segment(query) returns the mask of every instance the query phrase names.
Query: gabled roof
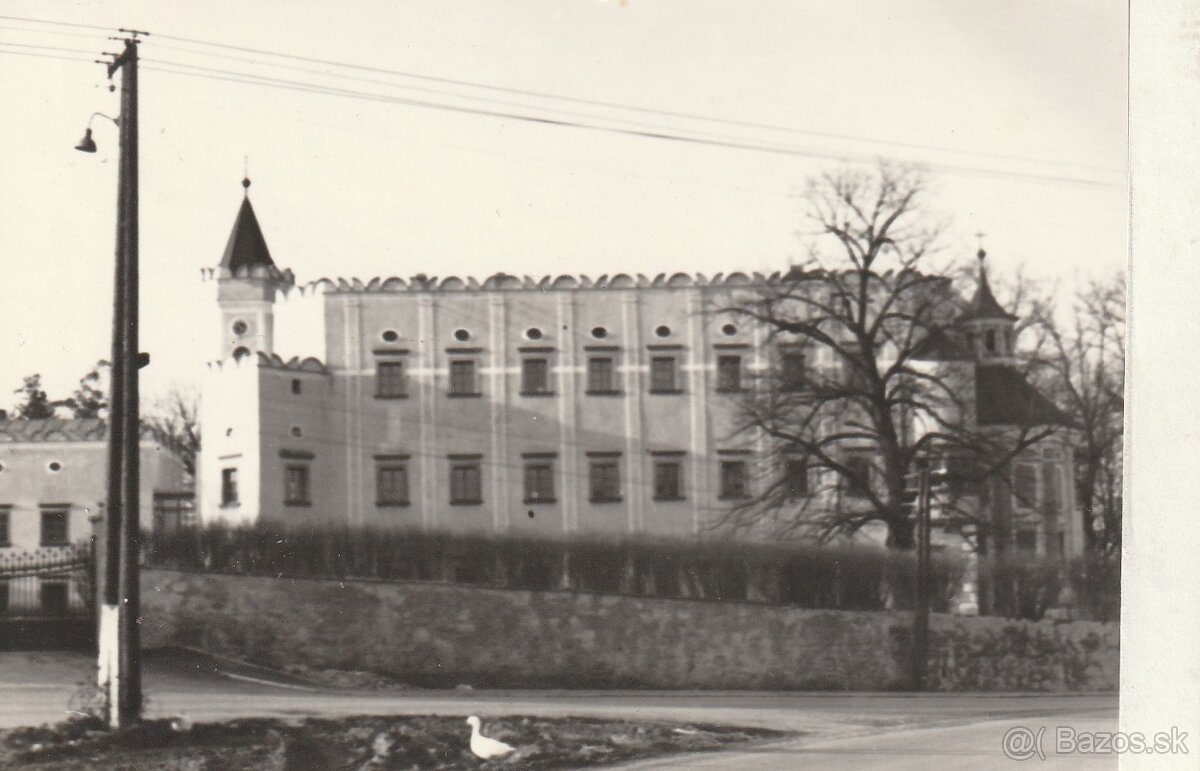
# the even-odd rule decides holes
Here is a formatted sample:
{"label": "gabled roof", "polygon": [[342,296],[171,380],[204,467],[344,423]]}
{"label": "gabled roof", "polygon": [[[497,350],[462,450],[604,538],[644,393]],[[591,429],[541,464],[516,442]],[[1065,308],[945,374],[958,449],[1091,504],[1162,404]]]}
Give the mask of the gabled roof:
{"label": "gabled roof", "polygon": [[978,285],[975,295],[961,318],[965,320],[986,319],[1001,319],[1015,322],[1019,318],[1005,310],[996,299],[990,288],[984,263],[986,252],[980,248],[978,255],[980,264]]}
{"label": "gabled roof", "polygon": [[1056,425],[1069,426],[1072,422],[1063,412],[1033,386],[1013,366],[996,364],[977,364],[976,369],[976,401],[977,423],[982,426],[1014,426],[1027,427],[1045,425]]}
{"label": "gabled roof", "polygon": [[[219,266],[233,273],[258,266],[275,267],[252,206],[247,195],[244,199],[239,210],[221,262]],[[249,188],[249,179],[243,181],[243,187]]]}

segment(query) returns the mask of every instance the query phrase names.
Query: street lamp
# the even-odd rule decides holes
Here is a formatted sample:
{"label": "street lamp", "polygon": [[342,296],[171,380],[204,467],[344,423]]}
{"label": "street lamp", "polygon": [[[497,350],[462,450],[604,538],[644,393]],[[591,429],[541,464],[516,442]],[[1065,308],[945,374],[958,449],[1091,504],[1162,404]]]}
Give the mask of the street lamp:
{"label": "street lamp", "polygon": [[105,576],[98,637],[98,683],[107,695],[108,723],[115,728],[126,727],[140,720],[142,704],[140,638],[137,622],[140,611],[140,554],[139,369],[147,359],[138,353],[138,169],[137,34],[132,30],[121,30],[130,33],[123,52],[106,65],[110,79],[118,69],[122,72],[120,119],[93,112],[84,135],[75,148],[81,152],[96,153],[91,124],[96,116],[107,118],[119,127],[118,221],[114,283],[106,519],[104,549]]}
{"label": "street lamp", "polygon": [[84,136],[75,147],[76,150],[87,153],[96,153],[97,147],[92,137],[92,129],[91,124],[95,117],[102,117],[109,120],[119,127],[120,123],[119,119],[107,115],[96,111],[89,119],[87,127]]}

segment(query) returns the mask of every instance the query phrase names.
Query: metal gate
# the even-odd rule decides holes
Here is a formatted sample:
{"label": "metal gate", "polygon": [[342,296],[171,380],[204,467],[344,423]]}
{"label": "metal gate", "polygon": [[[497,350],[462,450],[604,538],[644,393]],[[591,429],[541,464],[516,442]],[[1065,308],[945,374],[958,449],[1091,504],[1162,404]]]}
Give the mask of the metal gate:
{"label": "metal gate", "polygon": [[48,649],[93,650],[95,643],[95,568],[94,549],[90,543],[71,546],[44,547],[31,551],[0,550],[0,650],[25,650]]}

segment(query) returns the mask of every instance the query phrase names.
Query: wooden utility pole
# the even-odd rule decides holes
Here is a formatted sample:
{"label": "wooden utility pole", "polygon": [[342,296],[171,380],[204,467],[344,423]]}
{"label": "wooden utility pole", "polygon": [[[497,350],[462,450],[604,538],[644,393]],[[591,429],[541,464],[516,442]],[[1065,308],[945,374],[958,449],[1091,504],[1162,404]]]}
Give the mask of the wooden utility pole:
{"label": "wooden utility pole", "polygon": [[918,486],[916,506],[917,528],[916,599],[914,613],[912,640],[912,675],[913,691],[925,690],[928,659],[930,604],[929,576],[931,544],[930,510],[931,504],[931,472],[926,462],[918,471]]}
{"label": "wooden utility pole", "polygon": [[139,622],[140,610],[140,463],[139,370],[144,358],[138,354],[138,127],[137,34],[146,34],[122,29],[129,34],[123,51],[108,64],[108,77],[121,70],[118,214],[112,350],[112,371],[105,541],[104,606],[101,611],[99,635],[99,686],[106,691],[109,724],[117,729],[140,721],[142,700]]}

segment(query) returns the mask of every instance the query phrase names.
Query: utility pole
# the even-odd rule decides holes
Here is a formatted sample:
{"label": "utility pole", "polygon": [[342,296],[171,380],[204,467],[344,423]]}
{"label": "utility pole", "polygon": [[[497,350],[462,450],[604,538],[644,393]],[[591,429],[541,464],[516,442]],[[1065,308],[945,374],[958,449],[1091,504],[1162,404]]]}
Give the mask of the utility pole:
{"label": "utility pole", "polygon": [[912,675],[913,691],[925,690],[928,658],[930,604],[929,570],[930,562],[930,498],[931,476],[928,464],[924,463],[919,470],[916,507],[917,527],[916,600],[914,610],[912,641]]}
{"label": "utility pole", "polygon": [[[119,168],[112,352],[112,367],[105,545],[104,601],[100,616],[99,641],[99,686],[106,691],[109,723],[114,728],[127,727],[141,719],[142,696],[139,621],[140,611],[140,468],[139,369],[148,359],[138,353],[138,118],[137,45],[140,32],[125,29],[124,50],[107,65],[109,79],[120,69],[122,75],[119,126]],[[94,153],[94,143],[89,151],[83,142],[79,149]],[[90,143],[90,127],[84,143]]]}

